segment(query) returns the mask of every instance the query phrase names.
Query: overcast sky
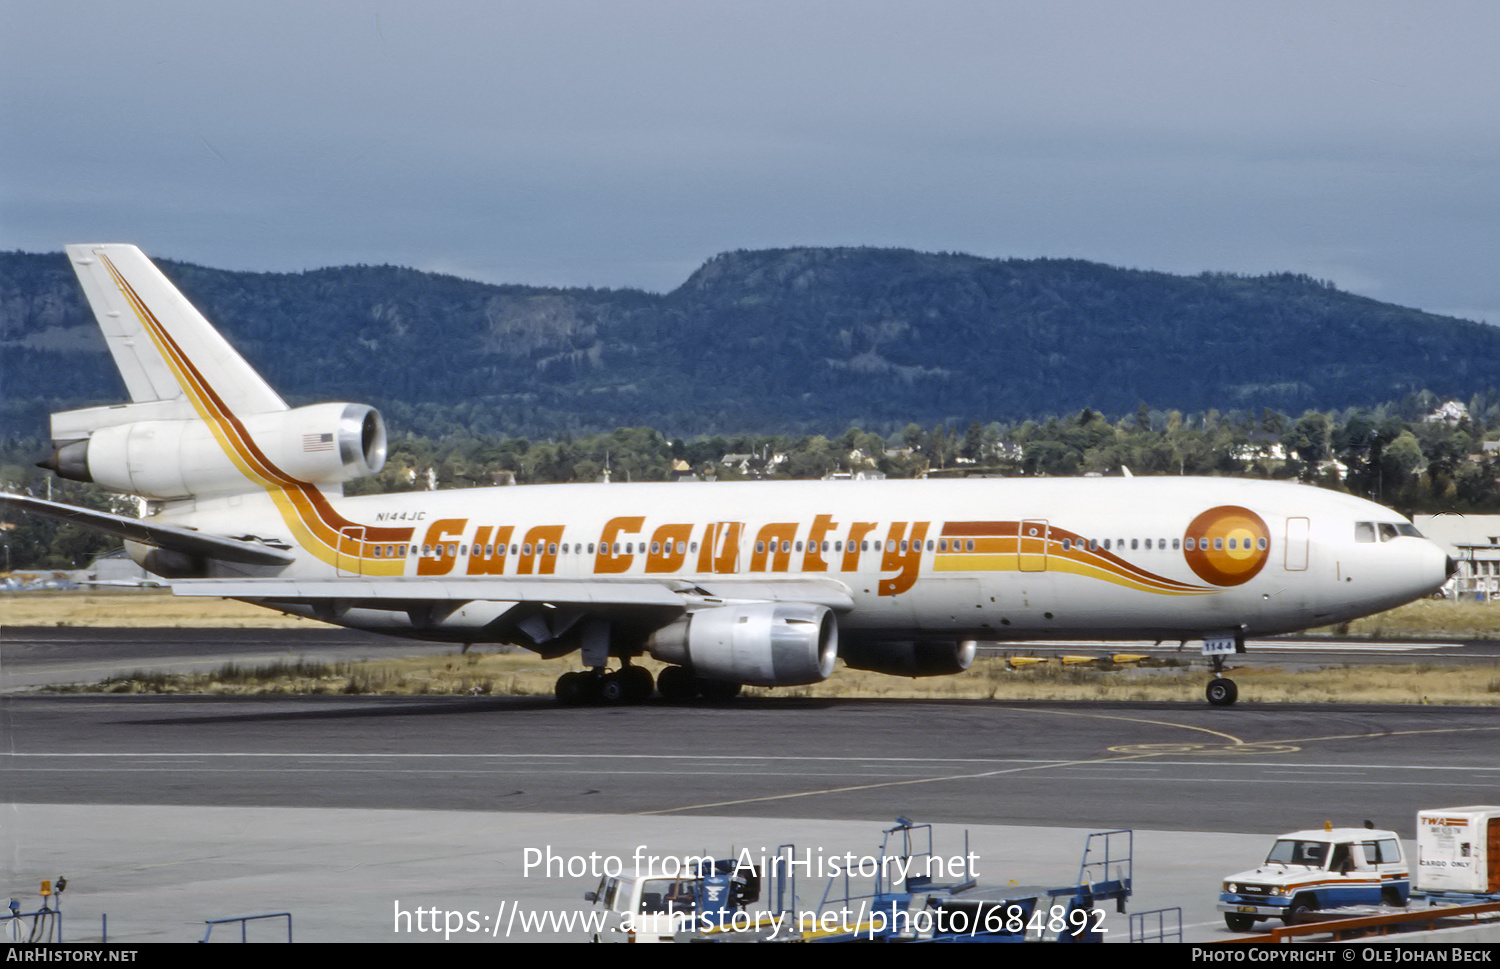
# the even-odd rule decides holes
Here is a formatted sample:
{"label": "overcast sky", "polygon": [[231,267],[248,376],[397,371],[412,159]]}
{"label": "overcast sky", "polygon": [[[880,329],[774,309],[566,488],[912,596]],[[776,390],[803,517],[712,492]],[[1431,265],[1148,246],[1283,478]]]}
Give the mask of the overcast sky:
{"label": "overcast sky", "polygon": [[721,250],[808,245],[877,245],[1005,257],[1065,256],[1176,273],[1298,271],[1381,300],[1500,324],[1500,4],[1485,2],[1010,2],[769,2],[213,2],[62,3],[0,0],[0,249],[55,250],[70,242],[135,242],[152,254],[228,269],[293,270],[358,262],[403,265],[489,281],[669,290]]}

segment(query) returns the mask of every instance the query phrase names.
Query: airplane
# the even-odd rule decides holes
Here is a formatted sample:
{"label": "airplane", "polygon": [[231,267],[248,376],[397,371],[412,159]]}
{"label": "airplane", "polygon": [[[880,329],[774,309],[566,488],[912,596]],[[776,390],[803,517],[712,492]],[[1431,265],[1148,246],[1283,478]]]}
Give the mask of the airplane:
{"label": "airplane", "polygon": [[[825,680],[840,657],[848,667],[907,677],[955,674],[969,668],[980,640],[1199,640],[1212,668],[1205,698],[1220,707],[1238,699],[1223,659],[1245,650],[1245,639],[1343,622],[1426,596],[1443,585],[1454,563],[1404,517],[1370,501],[1294,483],[1181,477],[563,484],[345,496],[344,483],[379,472],[388,447],[385,423],[373,407],[341,402],[290,408],[136,246],[120,244],[69,245],[66,250],[130,395],[129,403],[55,413],[51,419],[52,454],[41,464],[61,476],[148,499],[146,517],[133,519],[8,493],[0,503],[120,536],[134,559],[182,595],[231,598],[338,625],[420,640],[520,645],[550,659],[577,652],[583,668],[560,675],[555,692],[562,703],[640,703],[657,690],[668,699],[731,698],[744,686],[793,687]],[[633,661],[645,654],[669,665],[656,677]]]}

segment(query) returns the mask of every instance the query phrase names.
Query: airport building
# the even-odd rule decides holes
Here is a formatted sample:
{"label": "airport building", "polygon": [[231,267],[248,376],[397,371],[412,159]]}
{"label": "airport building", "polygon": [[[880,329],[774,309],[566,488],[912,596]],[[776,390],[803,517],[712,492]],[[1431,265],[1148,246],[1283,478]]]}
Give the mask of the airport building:
{"label": "airport building", "polygon": [[1465,515],[1450,513],[1438,515],[1416,515],[1412,520],[1423,535],[1449,548],[1450,553],[1460,562],[1460,568],[1447,588],[1449,593],[1463,599],[1475,599],[1488,602],[1500,597],[1500,515]]}

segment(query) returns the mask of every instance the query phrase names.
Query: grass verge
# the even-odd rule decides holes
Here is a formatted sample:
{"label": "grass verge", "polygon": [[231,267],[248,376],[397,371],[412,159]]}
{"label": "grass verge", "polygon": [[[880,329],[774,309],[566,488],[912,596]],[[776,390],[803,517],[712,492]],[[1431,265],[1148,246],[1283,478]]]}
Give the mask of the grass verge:
{"label": "grass verge", "polygon": [[[330,664],[297,662],[244,666],[235,663],[201,674],[132,673],[92,683],[43,688],[48,693],[159,693],[229,695],[324,695],[347,694],[406,695],[551,696],[557,676],[571,666],[522,654],[470,652],[466,654]],[[947,677],[910,679],[841,668],[825,683],[786,689],[746,689],[746,697],[1116,701],[1200,701],[1207,674],[1200,664],[1190,668],[1173,661],[1119,665],[1106,660],[1065,664],[1055,660],[1012,666],[1005,658],[981,658],[965,673]],[[1243,701],[1477,705],[1500,705],[1500,667],[1411,666],[1347,666],[1291,671],[1275,667],[1247,666],[1233,671]],[[656,672],[661,664],[642,663]]]}

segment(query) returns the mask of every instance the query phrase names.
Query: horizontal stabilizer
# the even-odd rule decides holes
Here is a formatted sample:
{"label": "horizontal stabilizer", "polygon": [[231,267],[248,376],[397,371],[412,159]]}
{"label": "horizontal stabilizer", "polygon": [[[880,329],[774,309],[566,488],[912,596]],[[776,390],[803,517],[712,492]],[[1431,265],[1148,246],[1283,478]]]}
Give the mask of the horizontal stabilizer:
{"label": "horizontal stabilizer", "polygon": [[191,555],[250,565],[269,566],[286,566],[296,559],[292,553],[258,543],[204,533],[191,529],[136,519],[20,495],[0,494],[0,507],[13,507],[36,515],[111,534],[126,540]]}

